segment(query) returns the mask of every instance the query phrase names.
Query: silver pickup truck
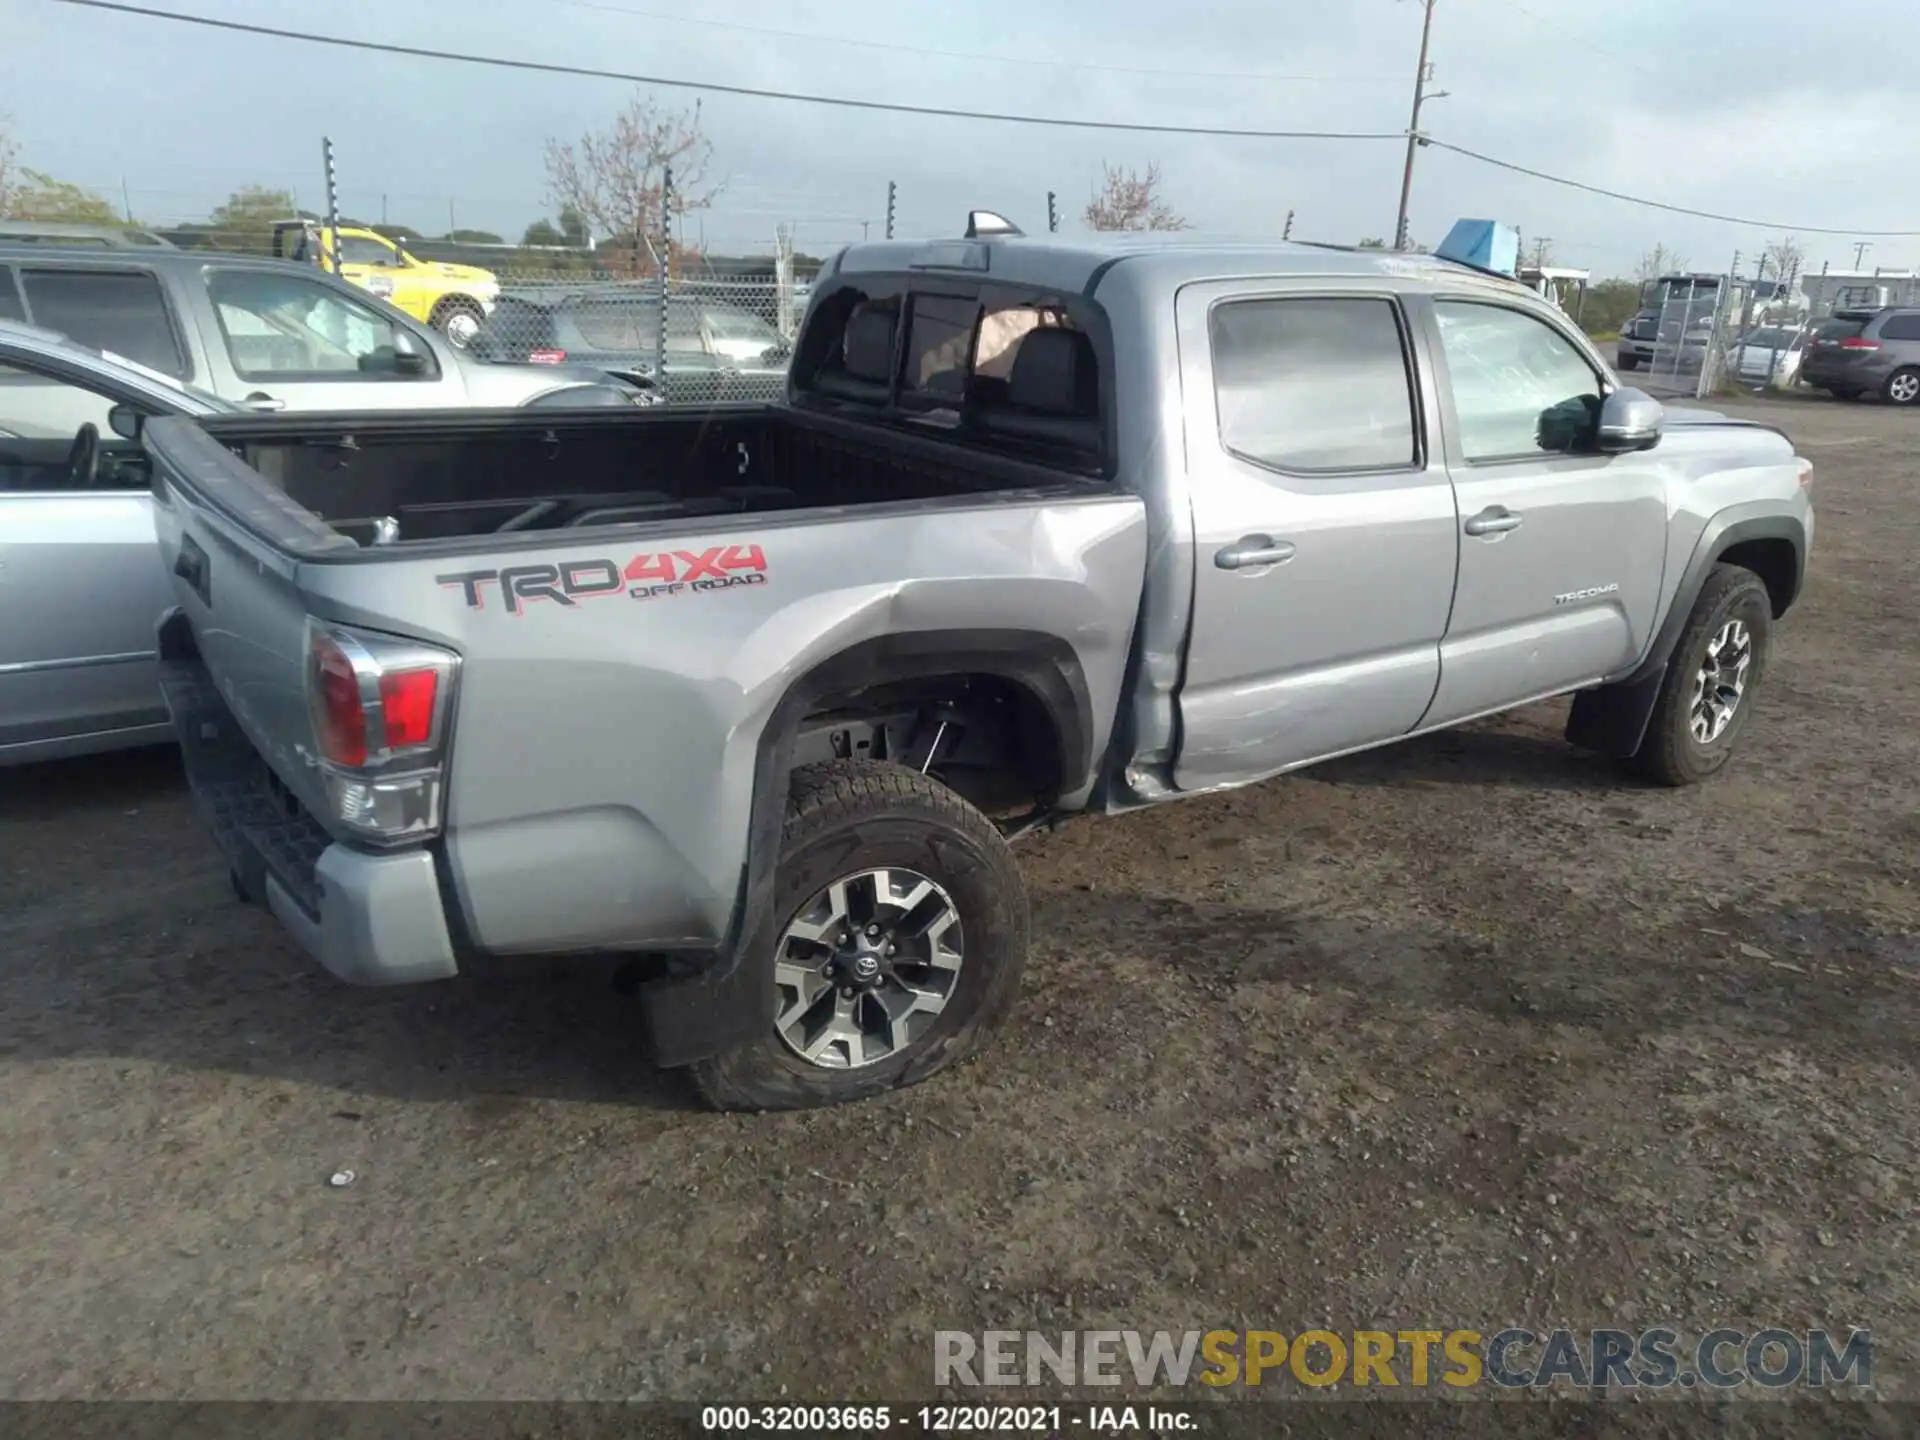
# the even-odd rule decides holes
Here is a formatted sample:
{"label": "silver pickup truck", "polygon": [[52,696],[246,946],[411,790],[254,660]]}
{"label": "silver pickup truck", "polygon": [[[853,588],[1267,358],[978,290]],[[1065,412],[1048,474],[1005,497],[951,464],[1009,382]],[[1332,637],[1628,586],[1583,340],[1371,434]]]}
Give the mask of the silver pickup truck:
{"label": "silver pickup truck", "polygon": [[541,415],[160,420],[147,425],[161,544],[178,599],[159,631],[167,695],[195,788],[246,898],[263,901],[331,971],[354,982],[451,978],[464,956],[623,952],[650,957],[646,1012],[654,1051],[722,1107],[781,1108],[851,1099],[920,1080],[974,1050],[1016,999],[1027,940],[1027,899],[1008,841],[1036,826],[1222,790],[1555,695],[1574,694],[1568,738],[1673,785],[1718,771],[1749,723],[1775,624],[1799,595],[1812,531],[1809,466],[1777,430],[1711,413],[1670,410],[1619,383],[1562,314],[1514,283],[1442,259],[1297,246],[1014,236],[852,247],[819,276],[782,406]]}

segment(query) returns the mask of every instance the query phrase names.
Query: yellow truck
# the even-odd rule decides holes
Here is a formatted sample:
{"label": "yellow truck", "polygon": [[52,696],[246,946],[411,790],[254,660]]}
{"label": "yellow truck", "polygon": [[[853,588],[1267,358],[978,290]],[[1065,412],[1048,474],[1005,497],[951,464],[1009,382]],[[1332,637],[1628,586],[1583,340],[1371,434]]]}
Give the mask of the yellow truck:
{"label": "yellow truck", "polygon": [[442,332],[456,349],[468,349],[499,296],[499,281],[491,271],[473,266],[420,260],[395,241],[371,229],[341,226],[336,241],[333,227],[307,220],[290,220],[274,225],[273,255],[336,270],[345,279]]}

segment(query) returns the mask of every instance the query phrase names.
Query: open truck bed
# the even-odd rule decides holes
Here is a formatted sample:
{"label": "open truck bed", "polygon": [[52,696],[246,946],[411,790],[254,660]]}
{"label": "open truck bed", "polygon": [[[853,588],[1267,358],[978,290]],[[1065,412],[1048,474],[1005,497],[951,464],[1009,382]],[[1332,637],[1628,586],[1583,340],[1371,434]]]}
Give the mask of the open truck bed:
{"label": "open truck bed", "polygon": [[922,435],[771,405],[703,410],[585,410],[566,415],[440,413],[251,417],[203,421],[202,438],[157,427],[161,444],[189,466],[212,499],[268,525],[267,537],[308,558],[342,558],[357,548],[466,549],[547,544],[587,527],[704,523],[781,512],[1078,488],[1074,474],[1003,455],[961,449],[936,434]]}

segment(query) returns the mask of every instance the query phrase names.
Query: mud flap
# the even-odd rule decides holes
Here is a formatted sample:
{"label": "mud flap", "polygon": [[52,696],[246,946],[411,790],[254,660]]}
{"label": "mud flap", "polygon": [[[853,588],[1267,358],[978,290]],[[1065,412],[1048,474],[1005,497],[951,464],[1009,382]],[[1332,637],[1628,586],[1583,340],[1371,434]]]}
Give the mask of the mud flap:
{"label": "mud flap", "polygon": [[1664,663],[1629,681],[1579,692],[1575,697],[1565,730],[1565,738],[1573,745],[1616,758],[1629,758],[1639,750],[1654,708],[1667,667]]}

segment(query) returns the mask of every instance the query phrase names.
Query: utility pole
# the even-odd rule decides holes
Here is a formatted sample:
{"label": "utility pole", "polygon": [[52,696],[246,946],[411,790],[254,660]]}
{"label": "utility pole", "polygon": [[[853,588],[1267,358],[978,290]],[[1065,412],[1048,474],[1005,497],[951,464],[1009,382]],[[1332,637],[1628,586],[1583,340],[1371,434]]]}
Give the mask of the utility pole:
{"label": "utility pole", "polygon": [[122,179],[123,207],[126,223],[131,226],[134,222],[130,199],[130,193],[125,175]]}
{"label": "utility pole", "polygon": [[1547,254],[1547,248],[1552,237],[1548,236],[1537,237],[1533,244],[1533,268],[1538,269],[1544,268]]}
{"label": "utility pole", "polygon": [[1854,269],[1858,271],[1862,266],[1865,251],[1872,248],[1871,242],[1860,242],[1855,245],[1856,256]]}
{"label": "utility pole", "polygon": [[1422,33],[1407,141],[1407,147],[1394,241],[1395,250],[1406,250],[1408,235],[1408,214],[1421,112],[1430,75],[1428,61],[1433,13],[1436,0],[1419,0],[1424,10]]}

